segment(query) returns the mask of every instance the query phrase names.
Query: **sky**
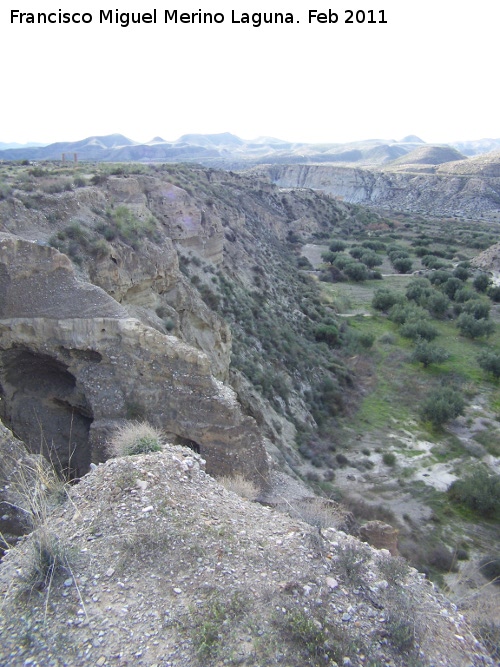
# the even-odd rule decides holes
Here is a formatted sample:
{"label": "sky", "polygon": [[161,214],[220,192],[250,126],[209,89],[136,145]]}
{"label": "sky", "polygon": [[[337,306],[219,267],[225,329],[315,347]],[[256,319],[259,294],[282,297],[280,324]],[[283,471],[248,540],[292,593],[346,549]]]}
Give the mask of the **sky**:
{"label": "sky", "polygon": [[[247,4],[233,0],[166,3],[116,0],[114,6],[96,1],[41,0],[16,3],[5,0],[0,11],[0,57],[1,67],[0,142],[35,142],[75,141],[89,136],[119,133],[142,143],[156,136],[173,141],[183,134],[231,132],[245,139],[270,136],[292,141],[337,143],[368,139],[399,140],[411,133],[430,143],[500,137],[499,97],[497,75],[500,3],[484,0],[466,4],[442,0],[331,1],[329,6],[294,0]],[[49,12],[89,13],[90,23],[31,24],[10,15],[12,10],[29,13]],[[224,17],[223,23],[164,23],[165,10],[183,12],[209,12]],[[291,13],[294,23],[244,24],[244,14]],[[150,14],[157,9],[157,24],[143,22],[123,27],[115,21],[115,13]],[[113,22],[99,22],[100,11],[113,13]],[[330,11],[337,22],[320,22],[315,17],[321,12],[328,21]],[[354,23],[346,23],[351,11]]]}

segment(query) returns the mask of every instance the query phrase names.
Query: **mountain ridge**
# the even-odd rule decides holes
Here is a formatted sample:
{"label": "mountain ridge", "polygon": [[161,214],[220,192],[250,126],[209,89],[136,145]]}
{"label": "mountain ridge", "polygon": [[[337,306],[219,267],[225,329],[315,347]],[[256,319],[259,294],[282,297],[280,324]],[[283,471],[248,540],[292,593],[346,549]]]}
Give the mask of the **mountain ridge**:
{"label": "mountain ridge", "polygon": [[458,151],[465,157],[486,153],[500,149],[500,139],[485,139],[444,144],[428,144],[415,135],[409,135],[400,141],[375,139],[338,143],[291,142],[271,137],[261,137],[251,140],[245,140],[229,132],[215,134],[188,133],[172,141],[157,137],[145,143],[134,141],[121,134],[93,135],[74,142],[58,142],[46,145],[13,147],[0,148],[0,160],[60,160],[62,152],[77,153],[79,159],[97,161],[193,161],[209,166],[234,169],[240,169],[260,164],[271,163],[299,162],[312,163],[347,163],[360,165],[376,165],[389,164],[418,148],[433,147]]}

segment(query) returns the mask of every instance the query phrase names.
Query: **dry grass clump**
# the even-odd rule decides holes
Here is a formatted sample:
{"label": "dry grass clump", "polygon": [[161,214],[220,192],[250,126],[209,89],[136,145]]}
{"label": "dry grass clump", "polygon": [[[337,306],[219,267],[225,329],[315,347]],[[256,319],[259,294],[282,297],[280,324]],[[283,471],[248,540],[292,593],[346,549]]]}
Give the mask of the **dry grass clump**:
{"label": "dry grass clump", "polygon": [[233,476],[225,476],[218,478],[219,483],[223,485],[227,490],[235,493],[241,497],[251,500],[255,500],[259,494],[259,489],[252,481],[247,479],[240,474],[237,474]]}
{"label": "dry grass clump", "polygon": [[289,504],[287,511],[290,516],[297,518],[320,530],[337,525],[339,521],[339,515],[328,501],[320,498],[300,501],[293,504]]}
{"label": "dry grass clump", "polygon": [[50,597],[50,592],[54,579],[58,576],[73,576],[71,566],[72,555],[69,545],[60,537],[52,518],[52,511],[60,503],[68,499],[67,482],[59,476],[54,468],[40,455],[32,455],[20,460],[12,474],[11,485],[16,501],[15,508],[23,514],[27,530],[31,532],[30,548],[23,568],[19,570],[18,575],[22,583],[18,590],[19,595],[30,595],[35,591],[47,591],[45,610],[46,615]]}
{"label": "dry grass clump", "polygon": [[143,422],[131,421],[117,428],[107,446],[108,453],[112,456],[116,457],[150,453],[160,451],[164,443],[162,432],[147,422]]}
{"label": "dry grass clump", "polygon": [[66,482],[58,476],[55,470],[42,455],[32,455],[20,460],[13,469],[10,481],[10,487],[16,502],[15,509],[23,513],[27,529],[36,529],[45,523],[52,507],[66,497]]}

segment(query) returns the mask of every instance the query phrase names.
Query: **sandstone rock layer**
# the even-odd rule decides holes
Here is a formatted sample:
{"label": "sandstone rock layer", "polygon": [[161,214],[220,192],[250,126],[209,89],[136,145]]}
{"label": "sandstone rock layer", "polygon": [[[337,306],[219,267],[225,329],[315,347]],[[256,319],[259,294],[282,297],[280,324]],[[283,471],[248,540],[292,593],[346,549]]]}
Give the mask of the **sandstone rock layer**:
{"label": "sandstone rock layer", "polygon": [[267,483],[267,458],[254,421],[242,414],[233,391],[211,375],[210,361],[203,352],[130,316],[129,311],[99,287],[79,280],[68,258],[52,248],[2,233],[0,240],[0,417],[31,449],[55,458],[55,463],[75,476],[84,475],[92,461],[97,462],[106,458],[105,442],[111,428],[125,419],[146,419],[200,452],[207,459],[207,471],[228,474],[240,472],[263,486]]}

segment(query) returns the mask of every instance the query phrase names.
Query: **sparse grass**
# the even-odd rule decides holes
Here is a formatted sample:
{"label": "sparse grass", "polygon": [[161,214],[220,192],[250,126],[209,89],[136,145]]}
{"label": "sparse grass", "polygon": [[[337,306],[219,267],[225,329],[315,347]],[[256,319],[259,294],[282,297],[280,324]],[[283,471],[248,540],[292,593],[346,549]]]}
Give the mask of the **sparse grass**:
{"label": "sparse grass", "polygon": [[408,653],[414,648],[416,636],[414,612],[409,604],[405,601],[403,597],[399,597],[398,603],[392,602],[387,614],[385,626],[388,634],[388,638],[390,642],[399,653],[403,654]]}
{"label": "sparse grass", "polygon": [[346,656],[353,656],[362,643],[359,637],[354,637],[347,628],[336,622],[326,613],[322,606],[310,607],[298,605],[296,600],[280,599],[272,618],[273,624],[279,632],[280,652],[285,653],[286,664],[294,667],[305,665],[312,667],[321,667],[338,662],[341,665]]}
{"label": "sparse grass", "polygon": [[249,608],[250,600],[244,591],[235,591],[228,598],[223,590],[213,589],[199,606],[191,607],[190,612],[191,623],[190,628],[192,639],[198,659],[201,665],[212,664],[219,652],[223,649],[227,635],[231,633],[237,625],[239,621]]}
{"label": "sparse grass", "polygon": [[410,566],[405,558],[387,555],[383,555],[378,559],[377,564],[379,571],[385,580],[391,585],[398,585],[402,584],[410,573]]}
{"label": "sparse grass", "polygon": [[340,572],[349,583],[355,587],[361,586],[365,581],[366,565],[372,556],[370,550],[363,545],[359,544],[348,544],[337,551],[336,556],[335,564]]}
{"label": "sparse grass", "polygon": [[119,427],[113,435],[107,446],[108,452],[113,456],[127,456],[141,454],[146,454],[162,450],[163,438],[161,431],[155,428],[146,422],[129,422]]}
{"label": "sparse grass", "polygon": [[41,591],[50,590],[55,577],[60,574],[68,575],[71,571],[70,560],[70,551],[68,546],[56,533],[50,526],[50,522],[46,522],[33,531],[31,544],[32,550],[28,570],[21,575],[25,587],[22,591],[30,594],[34,591]]}

